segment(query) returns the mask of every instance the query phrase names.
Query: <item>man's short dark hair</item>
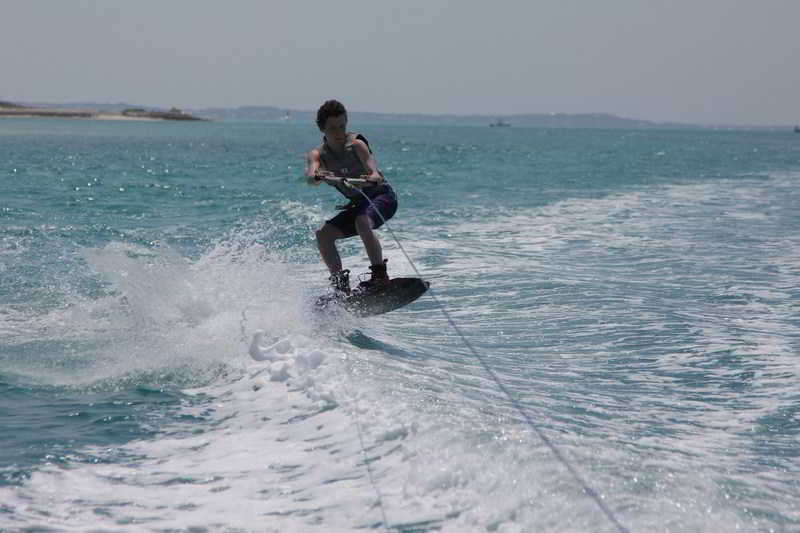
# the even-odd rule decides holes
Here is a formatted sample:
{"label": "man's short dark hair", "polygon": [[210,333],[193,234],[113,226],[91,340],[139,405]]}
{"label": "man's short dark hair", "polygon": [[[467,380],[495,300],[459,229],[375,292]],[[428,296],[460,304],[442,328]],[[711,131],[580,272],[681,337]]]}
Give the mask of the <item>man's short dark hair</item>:
{"label": "man's short dark hair", "polygon": [[328,100],[318,109],[316,122],[320,130],[324,129],[327,119],[332,116],[346,115],[347,113],[344,105],[340,102],[336,100]]}

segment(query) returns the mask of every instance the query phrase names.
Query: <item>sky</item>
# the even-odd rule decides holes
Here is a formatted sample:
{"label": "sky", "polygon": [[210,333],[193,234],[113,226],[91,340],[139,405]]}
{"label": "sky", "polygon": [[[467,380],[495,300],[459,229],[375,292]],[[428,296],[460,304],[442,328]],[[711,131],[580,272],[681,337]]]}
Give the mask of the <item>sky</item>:
{"label": "sky", "polygon": [[136,0],[0,0],[0,100],[19,102],[120,102],[148,106],[194,108],[262,105],[313,111],[326,99],[337,98],[353,111],[444,114],[605,113],[645,120],[709,124],[764,125],[800,123],[800,0],[403,0],[339,0],[326,2],[305,0]]}

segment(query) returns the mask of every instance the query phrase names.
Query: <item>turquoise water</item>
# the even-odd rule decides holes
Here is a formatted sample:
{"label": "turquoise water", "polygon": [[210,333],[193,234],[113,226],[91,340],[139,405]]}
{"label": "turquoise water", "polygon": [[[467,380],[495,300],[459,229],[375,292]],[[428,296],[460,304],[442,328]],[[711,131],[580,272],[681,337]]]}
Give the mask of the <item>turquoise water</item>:
{"label": "turquoise water", "polygon": [[[319,140],[313,125],[252,123],[191,124],[3,119],[0,130],[0,529],[308,531],[618,531],[534,430],[544,433],[629,531],[792,531],[800,528],[800,416],[798,382],[800,345],[800,140],[790,132],[563,130],[350,124],[368,136],[383,169],[398,191],[400,208],[390,226],[447,311],[514,397],[508,398],[464,345],[430,296],[392,314],[359,320],[346,316],[312,317],[308,304],[324,289],[326,275],[314,249],[313,232],[340,201],[334,189],[304,185],[304,152]],[[391,276],[414,272],[386,229],[380,231]],[[363,273],[368,265],[358,241],[341,245],[345,267]],[[533,429],[514,407],[516,401],[535,423]]]}

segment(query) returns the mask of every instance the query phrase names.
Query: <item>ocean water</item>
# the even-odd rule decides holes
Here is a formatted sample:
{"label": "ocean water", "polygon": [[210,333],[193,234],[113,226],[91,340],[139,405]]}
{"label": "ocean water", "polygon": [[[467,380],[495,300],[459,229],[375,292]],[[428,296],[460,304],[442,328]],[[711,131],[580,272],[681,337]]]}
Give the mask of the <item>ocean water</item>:
{"label": "ocean water", "polygon": [[[190,124],[3,119],[0,123],[0,530],[7,531],[554,531],[799,531],[800,519],[800,137],[789,132],[565,130],[350,124],[369,137],[383,170],[398,190],[400,209],[389,226],[422,275],[432,283],[432,292],[406,308],[379,317],[314,316],[309,303],[325,289],[326,274],[315,250],[313,232],[340,201],[334,189],[304,185],[304,152],[320,138],[311,124],[219,123]],[[380,230],[391,276],[414,272],[389,230]],[[340,246],[346,267],[358,273],[368,266],[361,244],[351,239]],[[480,359],[461,340],[447,318],[457,325]]]}

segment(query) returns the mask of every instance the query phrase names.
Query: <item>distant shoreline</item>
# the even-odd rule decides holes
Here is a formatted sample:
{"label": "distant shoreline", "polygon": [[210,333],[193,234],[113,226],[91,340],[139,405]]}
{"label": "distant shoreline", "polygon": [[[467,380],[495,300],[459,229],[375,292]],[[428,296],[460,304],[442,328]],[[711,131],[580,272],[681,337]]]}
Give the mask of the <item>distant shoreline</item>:
{"label": "distant shoreline", "polygon": [[[764,131],[792,131],[793,125],[764,125],[702,124],[656,121],[623,117],[608,113],[551,113],[481,114],[461,114],[391,113],[385,112],[349,111],[348,115],[353,123],[366,124],[421,125],[490,127],[502,124],[500,131],[515,127],[527,127],[551,129],[625,129],[648,130],[708,130],[741,131],[759,130]],[[313,127],[317,111],[289,109],[270,106],[240,106],[233,108],[209,108],[191,109],[191,112],[217,120],[239,120],[307,124]]]}
{"label": "distant shoreline", "polygon": [[[390,113],[359,111],[350,111],[352,122],[362,124],[462,126],[497,126],[528,127],[552,129],[598,129],[687,130],[762,131],[796,131],[800,126],[784,125],[700,124],[656,121],[627,118],[607,113],[533,113],[488,115],[474,114],[466,115],[411,113]],[[35,103],[17,104],[0,100],[0,118],[17,117],[39,117],[129,121],[158,121],[173,120],[196,121],[253,121],[275,123],[314,125],[316,111],[290,109],[258,105],[227,108],[210,108],[190,109],[186,112],[176,108],[166,111],[151,108],[147,109],[124,103]]]}
{"label": "distant shoreline", "polygon": [[168,111],[150,110],[139,108],[130,108],[119,111],[104,111],[89,109],[66,109],[29,106],[4,102],[0,102],[0,118],[54,118],[129,121],[209,121],[210,119],[198,117],[175,108]]}

